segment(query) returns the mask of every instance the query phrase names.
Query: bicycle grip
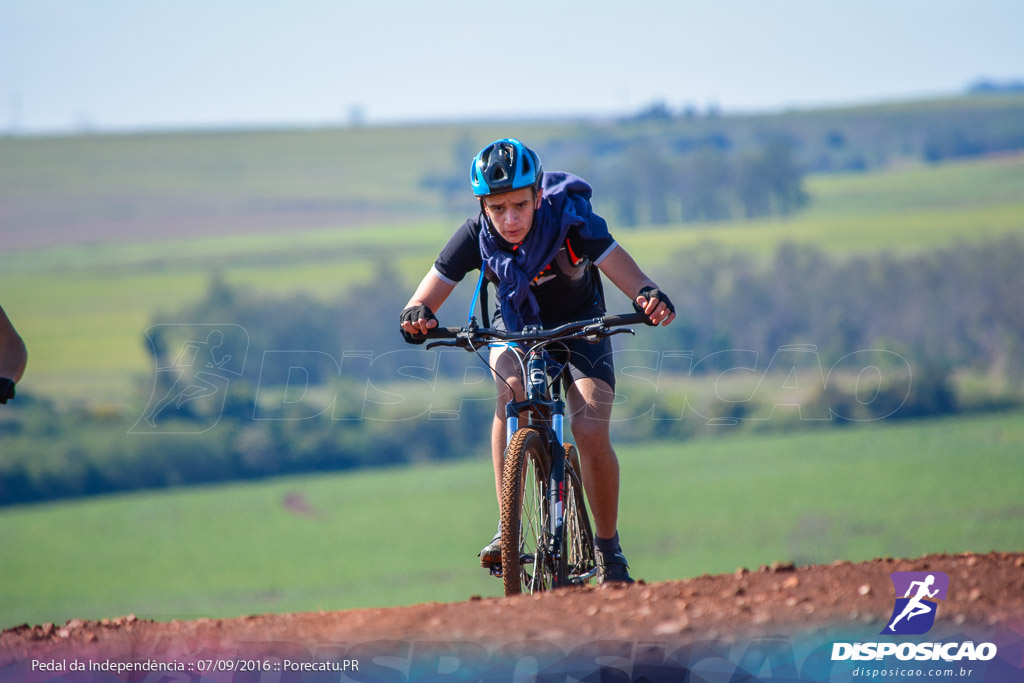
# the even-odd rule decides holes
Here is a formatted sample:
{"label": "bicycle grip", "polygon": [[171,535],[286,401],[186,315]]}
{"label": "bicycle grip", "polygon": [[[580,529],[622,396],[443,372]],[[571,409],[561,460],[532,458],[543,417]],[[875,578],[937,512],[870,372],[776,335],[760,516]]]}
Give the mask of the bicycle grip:
{"label": "bicycle grip", "polygon": [[456,338],[462,328],[458,327],[442,327],[438,326],[429,330],[425,336],[426,339],[445,339]]}
{"label": "bicycle grip", "polygon": [[628,325],[637,324],[650,324],[650,320],[646,314],[642,313],[631,313],[627,314],[619,314],[604,316],[602,319],[603,324],[607,327]]}

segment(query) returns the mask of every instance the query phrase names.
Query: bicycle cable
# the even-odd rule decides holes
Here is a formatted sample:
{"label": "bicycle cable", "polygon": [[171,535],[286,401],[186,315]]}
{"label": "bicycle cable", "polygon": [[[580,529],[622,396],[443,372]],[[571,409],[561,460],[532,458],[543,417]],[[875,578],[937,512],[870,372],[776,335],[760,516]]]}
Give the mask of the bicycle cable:
{"label": "bicycle cable", "polygon": [[[500,379],[505,383],[513,397],[515,396],[515,391],[511,385],[507,380],[495,367],[491,365],[489,360],[485,359],[481,353],[479,348],[474,347],[474,351],[483,363],[491,370],[492,374]],[[525,367],[515,351],[515,345],[505,344],[506,348],[514,351],[513,355],[519,360],[520,366],[523,371],[525,377]],[[491,343],[485,346],[491,348]]]}
{"label": "bicycle cable", "polygon": [[[489,348],[503,346],[512,351],[520,367],[521,376],[524,382],[524,387],[527,380],[527,373],[524,359],[539,350],[543,350],[549,344],[559,344],[565,351],[567,355],[567,363],[558,363],[559,370],[555,377],[550,379],[548,385],[549,391],[565,372],[568,365],[568,357],[572,353],[562,337],[542,341],[525,353],[519,350],[518,344],[506,342],[484,344]],[[487,368],[507,386],[514,398],[515,392],[508,380],[480,353],[480,347],[473,346],[473,350]]]}
{"label": "bicycle cable", "polygon": [[560,381],[565,372],[568,367],[572,352],[564,341],[556,339],[551,342],[560,345],[566,354],[566,363],[558,363],[552,359],[552,363],[558,364],[558,371],[549,383],[549,392],[551,392],[556,383]]}

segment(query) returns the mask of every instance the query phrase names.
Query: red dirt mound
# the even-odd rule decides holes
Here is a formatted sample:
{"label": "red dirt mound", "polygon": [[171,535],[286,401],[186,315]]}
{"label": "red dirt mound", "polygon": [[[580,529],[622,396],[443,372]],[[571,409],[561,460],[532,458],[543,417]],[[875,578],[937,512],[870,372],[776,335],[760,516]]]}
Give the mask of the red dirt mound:
{"label": "red dirt mound", "polygon": [[838,562],[827,566],[778,565],[666,583],[592,587],[510,598],[475,598],[457,604],[426,604],[403,608],[354,610],[341,612],[250,616],[243,618],[162,623],[142,621],[132,616],[98,622],[73,620],[64,625],[24,626],[0,634],[0,671],[27,660],[64,661],[73,656],[99,660],[145,654],[192,657],[228,652],[237,655],[277,648],[298,648],[310,656],[325,645],[391,641],[467,642],[483,648],[501,648],[524,641],[551,643],[566,649],[597,640],[672,641],[735,637],[739,634],[772,633],[844,628],[877,634],[892,612],[895,595],[889,575],[897,571],[938,571],[949,576],[949,594],[938,610],[938,621],[948,629],[979,627],[1024,634],[1024,553],[992,553],[984,555],[930,555],[915,559],[880,559],[865,563]]}

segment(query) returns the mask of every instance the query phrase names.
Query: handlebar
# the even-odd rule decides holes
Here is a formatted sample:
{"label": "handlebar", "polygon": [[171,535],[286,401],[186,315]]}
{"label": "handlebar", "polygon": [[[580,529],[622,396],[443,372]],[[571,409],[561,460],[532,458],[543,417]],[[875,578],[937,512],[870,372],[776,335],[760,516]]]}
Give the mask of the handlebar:
{"label": "handlebar", "polygon": [[528,343],[538,343],[582,337],[595,336],[608,336],[619,333],[632,333],[632,330],[611,330],[610,328],[636,324],[651,324],[649,319],[645,313],[629,313],[608,315],[592,319],[567,323],[547,330],[537,326],[529,326],[518,332],[472,326],[456,327],[435,327],[426,334],[427,339],[454,341],[437,341],[427,346],[428,349],[439,345],[465,347],[469,349],[494,341]]}

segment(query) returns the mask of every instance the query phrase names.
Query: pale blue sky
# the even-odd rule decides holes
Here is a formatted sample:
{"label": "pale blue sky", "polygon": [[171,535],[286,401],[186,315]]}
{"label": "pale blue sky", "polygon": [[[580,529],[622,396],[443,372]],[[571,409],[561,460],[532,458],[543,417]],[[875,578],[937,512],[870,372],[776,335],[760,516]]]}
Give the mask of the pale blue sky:
{"label": "pale blue sky", "polygon": [[448,0],[387,2],[220,0],[0,0],[0,132],[57,132],[80,128],[117,129],[344,123],[358,105],[369,123],[551,114],[620,114],[662,98],[672,107],[717,105],[728,112],[864,102],[958,92],[977,78],[1024,79],[1024,3],[1020,0],[838,0],[662,2],[559,2],[531,0],[499,3]]}

